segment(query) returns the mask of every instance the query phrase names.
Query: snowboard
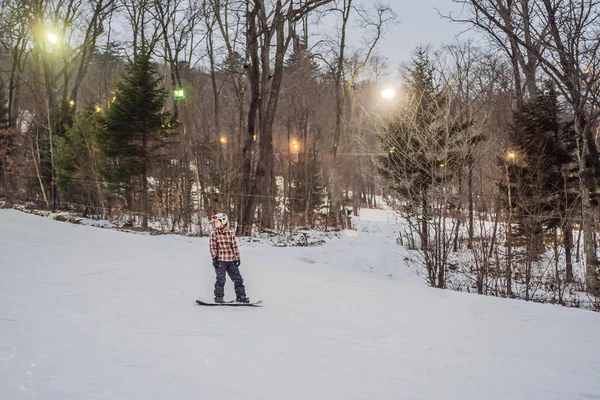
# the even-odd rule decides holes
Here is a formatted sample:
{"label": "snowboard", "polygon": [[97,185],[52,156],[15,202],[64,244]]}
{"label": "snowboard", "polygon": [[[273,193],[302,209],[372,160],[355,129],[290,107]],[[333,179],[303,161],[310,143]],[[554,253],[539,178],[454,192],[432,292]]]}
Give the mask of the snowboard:
{"label": "snowboard", "polygon": [[254,302],[248,303],[240,303],[233,301],[231,301],[223,303],[205,302],[200,300],[196,300],[197,305],[208,306],[260,306],[261,303],[262,305],[262,300]]}

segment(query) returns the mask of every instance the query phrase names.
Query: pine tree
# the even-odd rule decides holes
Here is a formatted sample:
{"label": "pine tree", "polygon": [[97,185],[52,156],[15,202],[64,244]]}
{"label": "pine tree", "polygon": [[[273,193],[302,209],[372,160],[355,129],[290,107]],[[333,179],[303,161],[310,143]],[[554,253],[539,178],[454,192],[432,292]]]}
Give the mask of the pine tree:
{"label": "pine tree", "polygon": [[288,141],[299,140],[299,144],[297,149],[290,147],[289,175],[288,180],[290,203],[290,212],[301,215],[300,223],[310,225],[315,211],[323,205],[323,197],[325,193],[320,165],[315,148],[315,139],[310,129],[310,122],[313,116],[314,103],[318,85],[316,77],[319,73],[318,66],[313,60],[305,45],[299,38],[295,37],[292,51],[285,63],[285,76],[293,90],[284,100],[289,102],[287,106],[290,130],[296,133],[294,137],[288,136]]}
{"label": "pine tree", "polygon": [[15,150],[14,135],[14,129],[10,127],[8,112],[8,108],[6,102],[5,89],[2,81],[0,79],[0,171],[4,178],[5,185],[8,189],[9,183],[8,172],[10,171],[13,164],[12,154]]}
{"label": "pine tree", "polygon": [[412,62],[412,68],[409,68],[408,73],[405,77],[416,105],[417,109],[417,117],[420,123],[424,125],[431,122],[436,113],[436,108],[443,105],[445,101],[437,84],[434,79],[434,69],[426,49],[419,47],[415,50]]}
{"label": "pine tree", "polygon": [[64,136],[56,138],[56,160],[57,186],[63,197],[69,201],[92,206],[104,203],[100,180],[100,155],[94,143],[95,138],[103,129],[102,118],[93,108],[85,108],[66,131]]}
{"label": "pine tree", "polygon": [[435,82],[434,69],[426,50],[419,47],[416,51],[406,77],[410,100],[402,105],[394,118],[381,132],[380,137],[383,148],[388,155],[380,158],[380,172],[388,181],[392,190],[407,202],[407,206],[416,214],[420,211],[421,229],[421,246],[426,249],[428,240],[428,222],[430,214],[430,206],[427,201],[430,188],[438,186],[453,179],[464,162],[469,143],[463,133],[472,125],[472,121],[453,116],[450,112],[445,95]]}
{"label": "pine tree", "polygon": [[8,126],[9,124],[8,108],[6,95],[5,92],[5,87],[3,82],[0,78],[0,128],[4,128]]}
{"label": "pine tree", "polygon": [[508,162],[508,173],[511,186],[511,195],[518,228],[513,236],[523,238],[529,249],[530,256],[536,257],[544,250],[543,239],[545,232],[552,232],[557,227],[563,230],[567,255],[567,281],[572,279],[570,252],[572,244],[572,219],[570,215],[578,206],[578,169],[576,155],[576,144],[572,121],[561,121],[561,111],[559,107],[556,92],[552,85],[548,84],[545,90],[536,97],[515,110],[510,137],[515,153]]}
{"label": "pine tree", "polygon": [[160,79],[157,75],[157,65],[152,62],[150,50],[147,46],[142,46],[132,62],[126,66],[127,76],[118,84],[115,98],[106,111],[105,129],[97,135],[97,141],[100,151],[110,162],[105,165],[102,172],[109,183],[122,190],[129,206],[132,205],[135,186],[140,184],[142,193],[143,227],[147,228],[147,216],[149,212],[148,185],[148,176],[151,163],[157,155],[157,150],[167,144],[170,128],[169,115],[163,111],[166,94],[160,83]]}

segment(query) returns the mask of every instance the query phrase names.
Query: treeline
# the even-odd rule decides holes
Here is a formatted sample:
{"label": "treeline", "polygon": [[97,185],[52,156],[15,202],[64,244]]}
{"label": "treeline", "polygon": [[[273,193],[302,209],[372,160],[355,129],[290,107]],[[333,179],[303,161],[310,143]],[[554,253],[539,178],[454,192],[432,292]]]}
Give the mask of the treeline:
{"label": "treeline", "polygon": [[[429,284],[440,288],[451,287],[482,293],[579,306],[584,302],[600,310],[598,297],[586,297],[581,291],[600,295],[600,267],[598,263],[598,187],[600,175],[600,159],[598,153],[600,71],[598,67],[599,43],[595,34],[600,26],[598,2],[592,1],[499,2],[498,1],[461,1],[465,15],[452,17],[455,21],[468,24],[490,43],[487,56],[483,56],[470,46],[458,46],[449,52],[434,54],[418,50],[405,73],[408,95],[394,117],[386,123],[379,136],[386,154],[379,159],[380,172],[387,177],[392,200],[408,225],[403,234],[406,244],[417,251],[426,271]],[[469,250],[467,259],[461,259],[457,252],[463,246]]]}
{"label": "treeline", "polygon": [[[76,1],[0,0],[0,194],[13,202],[30,202],[50,210],[72,208],[101,218],[121,217],[144,228],[158,223],[172,231],[193,232],[205,217],[217,211],[228,212],[240,236],[263,230],[283,231],[299,227],[346,228],[361,207],[394,207],[403,218],[402,243],[418,252],[431,286],[464,288],[482,293],[536,300],[543,291],[545,300],[566,303],[579,289],[598,294],[600,269],[597,252],[598,194],[600,159],[598,154],[599,8],[596,0],[531,2],[462,0],[462,15],[447,18],[471,28],[472,40],[457,40],[439,48],[416,48],[413,59],[397,71],[377,50],[377,42],[396,21],[392,9],[380,6],[367,8],[353,0],[263,1],[98,0]],[[347,33],[362,26],[362,48],[347,42]]]}
{"label": "treeline", "polygon": [[[89,214],[109,217],[126,212],[132,223],[147,227],[149,222],[166,221],[172,230],[190,231],[204,217],[218,210],[229,213],[240,234],[250,234],[253,228],[282,230],[300,226],[346,227],[349,214],[361,205],[374,206],[378,189],[373,177],[374,166],[367,156],[358,161],[350,155],[355,147],[350,140],[351,81],[368,80],[380,74],[381,61],[374,52],[377,42],[396,18],[391,9],[379,6],[370,10],[351,0],[336,2],[328,0],[273,2],[137,0],[51,1],[6,0],[0,3],[3,13],[0,25],[0,102],[4,125],[0,138],[0,193],[14,202],[30,201],[51,210],[72,207]],[[346,32],[357,23],[363,25],[364,48],[356,48],[346,41]],[[326,26],[317,22],[326,13]]]}

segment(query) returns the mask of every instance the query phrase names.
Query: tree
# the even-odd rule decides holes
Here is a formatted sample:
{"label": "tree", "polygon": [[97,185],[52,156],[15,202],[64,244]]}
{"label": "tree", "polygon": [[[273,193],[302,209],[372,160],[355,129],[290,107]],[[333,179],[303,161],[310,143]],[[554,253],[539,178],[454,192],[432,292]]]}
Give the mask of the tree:
{"label": "tree", "polygon": [[292,226],[298,223],[304,226],[310,226],[315,210],[322,206],[323,184],[323,178],[320,173],[321,165],[319,156],[320,152],[317,143],[319,128],[319,108],[324,107],[322,102],[324,89],[318,83],[319,70],[318,66],[314,61],[313,55],[308,52],[305,43],[298,36],[294,41],[293,50],[286,62],[283,84],[282,104],[280,117],[285,127],[285,136],[276,137],[276,142],[282,143],[282,153],[287,156],[287,175],[282,170],[282,175],[286,176],[285,194],[289,199],[289,207],[290,219]]}
{"label": "tree", "polygon": [[[309,13],[332,2],[332,0],[310,0],[303,2],[284,2],[278,0],[269,8],[267,2],[255,0],[248,3],[246,14],[246,49],[249,61],[245,66],[251,90],[247,122],[247,134],[242,149],[243,199],[243,220],[238,230],[238,234],[249,234],[253,225],[258,199],[262,199],[262,226],[272,228],[276,199],[274,167],[273,130],[285,64],[285,56],[290,43],[294,36],[296,23]],[[260,151],[253,176],[252,172],[252,154],[255,141],[259,142]]]}
{"label": "tree", "polygon": [[391,191],[403,201],[403,209],[409,221],[419,233],[421,249],[425,259],[431,285],[441,287],[445,284],[444,272],[449,245],[445,220],[435,226],[432,238],[430,228],[432,218],[442,216],[449,204],[448,197],[448,186],[465,163],[466,155],[474,144],[472,135],[469,129],[474,122],[460,113],[452,111],[449,100],[434,80],[434,68],[425,49],[417,48],[406,77],[410,99],[398,111],[395,117],[383,130],[381,137],[382,146],[387,155],[380,157],[380,173],[388,180]]}
{"label": "tree", "polygon": [[533,99],[522,104],[515,112],[510,138],[515,152],[513,158],[518,158],[519,162],[511,163],[509,170],[510,182],[514,182],[514,187],[511,193],[517,226],[514,236],[523,237],[527,246],[529,260],[537,257],[538,253],[544,251],[543,238],[545,232],[554,231],[557,227],[563,230],[566,253],[567,281],[573,281],[572,264],[571,260],[573,213],[581,206],[578,188],[577,144],[572,120],[564,120],[558,104],[557,95],[553,85],[548,84],[548,88]]}
{"label": "tree", "polygon": [[100,157],[95,140],[103,129],[102,118],[93,108],[85,108],[74,121],[71,127],[67,129],[65,135],[56,139],[57,169],[57,186],[62,195],[66,200],[87,206],[96,207],[100,205],[103,209],[105,205],[103,189],[100,172]]}
{"label": "tree", "polygon": [[8,112],[7,101],[5,91],[5,87],[3,82],[0,78],[0,128],[4,128],[5,127],[9,124],[9,120],[10,118]]}
{"label": "tree", "polygon": [[5,94],[4,85],[0,79],[0,170],[4,178],[4,184],[6,188],[6,192],[9,192],[8,173],[13,163],[11,155],[15,148],[14,139],[14,129],[9,127],[9,117]]}
{"label": "tree", "polygon": [[[600,49],[600,41],[587,39],[595,36],[600,24],[600,2],[596,0],[545,0],[534,2],[507,0],[503,1],[489,0],[453,0],[459,3],[466,4],[473,16],[461,22],[466,22],[490,34],[492,29],[499,31],[508,38],[513,48],[519,48],[521,53],[527,52],[530,65],[537,64],[544,74],[555,83],[558,91],[569,105],[573,116],[575,134],[577,138],[580,192],[582,200],[584,247],[586,259],[586,286],[589,293],[600,294],[600,265],[596,251],[596,217],[600,202],[598,198],[598,187],[600,183],[600,155],[595,135],[595,127],[600,117],[598,109],[600,99],[596,90],[600,77],[593,73],[586,76],[587,72],[597,70]],[[524,31],[514,28],[519,26],[524,26]],[[506,14],[506,10],[519,11]]]}
{"label": "tree", "polygon": [[142,45],[133,60],[126,68],[127,75],[117,86],[117,91],[114,101],[108,108],[106,114],[105,129],[101,130],[97,136],[98,145],[101,152],[110,162],[105,164],[102,173],[109,182],[123,190],[128,206],[132,205],[136,178],[141,185],[142,195],[143,227],[147,229],[147,217],[149,212],[148,191],[148,176],[151,163],[157,154],[157,150],[165,145],[170,132],[169,114],[163,111],[166,94],[160,83],[160,79],[157,75],[157,67],[150,57],[150,47]]}

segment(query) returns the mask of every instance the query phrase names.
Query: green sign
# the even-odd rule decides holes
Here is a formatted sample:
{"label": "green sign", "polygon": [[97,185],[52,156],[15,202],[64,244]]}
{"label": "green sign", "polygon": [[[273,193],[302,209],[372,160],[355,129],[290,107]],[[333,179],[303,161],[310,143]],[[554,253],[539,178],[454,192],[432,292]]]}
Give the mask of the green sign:
{"label": "green sign", "polygon": [[174,100],[183,100],[185,97],[185,93],[184,89],[180,88],[178,88],[174,90]]}

